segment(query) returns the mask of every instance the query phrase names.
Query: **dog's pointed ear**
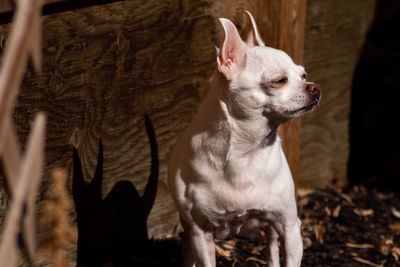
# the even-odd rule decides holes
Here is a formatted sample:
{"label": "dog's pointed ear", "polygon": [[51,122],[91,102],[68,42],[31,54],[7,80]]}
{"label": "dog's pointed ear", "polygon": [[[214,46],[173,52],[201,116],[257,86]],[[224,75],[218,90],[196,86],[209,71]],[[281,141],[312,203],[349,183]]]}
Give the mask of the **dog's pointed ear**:
{"label": "dog's pointed ear", "polygon": [[233,76],[240,73],[244,67],[245,61],[245,57],[247,46],[245,42],[241,38],[237,30],[235,25],[229,20],[224,18],[219,18],[220,21],[223,27],[225,34],[225,39],[222,47],[217,58],[218,64],[218,70],[224,75],[227,80],[231,80]]}
{"label": "dog's pointed ear", "polygon": [[265,44],[261,38],[254,18],[250,12],[246,10],[244,12],[246,13],[250,21],[251,27],[251,29],[247,37],[246,43],[250,46],[265,46]]}

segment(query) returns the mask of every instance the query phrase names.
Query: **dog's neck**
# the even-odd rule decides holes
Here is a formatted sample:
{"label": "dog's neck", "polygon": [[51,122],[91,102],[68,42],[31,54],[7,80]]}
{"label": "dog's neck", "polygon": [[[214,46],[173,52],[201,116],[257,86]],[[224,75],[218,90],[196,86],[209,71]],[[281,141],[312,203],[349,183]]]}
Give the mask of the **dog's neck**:
{"label": "dog's neck", "polygon": [[[228,140],[231,154],[233,152],[239,156],[250,152],[274,144],[277,137],[277,129],[280,123],[274,123],[266,117],[262,109],[249,116],[244,117],[236,111],[229,95],[228,83],[220,73],[216,73],[213,78],[209,92],[199,113],[203,114],[203,122],[205,122],[209,131],[219,139]],[[231,150],[234,147],[234,151]]]}

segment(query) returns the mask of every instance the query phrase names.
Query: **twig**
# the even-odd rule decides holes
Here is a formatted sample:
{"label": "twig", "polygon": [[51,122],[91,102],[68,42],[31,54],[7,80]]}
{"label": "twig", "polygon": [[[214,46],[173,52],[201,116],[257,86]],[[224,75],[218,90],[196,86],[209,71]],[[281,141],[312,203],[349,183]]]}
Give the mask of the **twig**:
{"label": "twig", "polygon": [[44,114],[38,114],[35,118],[35,123],[28,142],[26,154],[22,158],[15,131],[11,121],[11,115],[27,63],[29,55],[32,55],[33,64],[36,71],[40,71],[41,61],[41,18],[40,13],[43,0],[18,0],[13,22],[13,29],[10,35],[10,40],[6,48],[0,73],[0,155],[3,159],[9,189],[12,199],[5,223],[4,232],[0,245],[0,266],[11,267],[16,265],[19,247],[23,245],[32,266],[36,247],[35,236],[35,202],[42,173],[45,118]]}
{"label": "twig", "polygon": [[[39,57],[41,56],[40,45],[41,34],[37,32],[40,30],[40,13],[42,5],[42,1],[28,0],[19,0],[17,3],[17,9],[13,21],[13,29],[10,35],[10,40],[5,50],[0,76],[0,157],[8,144],[10,135],[16,136],[12,130],[11,123],[11,115],[23,76],[27,63],[29,54],[31,54],[34,62],[35,70],[40,71],[39,63],[41,63]],[[7,175],[8,183],[11,192],[15,191],[12,187],[16,182],[10,180],[16,178],[8,174],[14,174],[16,168],[5,165]],[[16,144],[11,142],[12,147],[17,148]]]}
{"label": "twig", "polygon": [[36,196],[42,173],[44,140],[45,122],[45,115],[40,113],[36,115],[33,129],[29,137],[27,151],[23,159],[21,170],[15,189],[15,194],[11,203],[9,212],[6,217],[4,231],[0,248],[0,261],[3,267],[11,267],[16,266],[17,257],[17,253],[19,246],[17,237],[23,235],[27,246],[27,252],[31,259],[33,259],[34,251],[31,249],[35,248],[34,207]]}
{"label": "twig", "polygon": [[381,264],[377,264],[365,259],[358,257],[353,257],[353,261],[354,260],[358,262],[362,263],[369,266],[378,267],[383,267],[383,265]]}

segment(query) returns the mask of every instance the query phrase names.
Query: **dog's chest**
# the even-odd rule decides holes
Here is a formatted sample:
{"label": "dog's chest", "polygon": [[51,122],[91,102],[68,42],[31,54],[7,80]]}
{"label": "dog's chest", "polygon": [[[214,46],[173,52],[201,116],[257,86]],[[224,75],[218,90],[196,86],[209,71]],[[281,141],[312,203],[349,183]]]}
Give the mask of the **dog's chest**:
{"label": "dog's chest", "polygon": [[244,157],[238,157],[231,159],[226,165],[216,168],[212,168],[208,165],[198,168],[198,175],[204,183],[193,186],[195,205],[197,205],[203,210],[210,210],[214,212],[229,212],[259,209],[265,209],[269,200],[274,194],[274,188],[276,184],[276,177],[282,176],[282,165],[281,158],[273,155],[275,151],[261,151],[260,153]]}
{"label": "dog's chest", "polygon": [[[283,176],[287,175],[286,171],[283,171],[286,165],[281,163],[283,159],[280,155],[280,147],[271,147],[256,154],[250,155],[232,160],[222,168],[210,168],[208,164],[205,168],[199,168],[197,175],[201,177],[202,183],[192,184],[189,189],[193,205],[194,216],[197,221],[204,226],[216,236],[222,238],[225,236],[236,234],[244,228],[255,228],[261,222],[265,222],[273,210],[279,209],[279,206],[285,203],[287,194],[282,194],[282,185],[286,184],[286,180]],[[202,170],[206,170],[203,174]]]}

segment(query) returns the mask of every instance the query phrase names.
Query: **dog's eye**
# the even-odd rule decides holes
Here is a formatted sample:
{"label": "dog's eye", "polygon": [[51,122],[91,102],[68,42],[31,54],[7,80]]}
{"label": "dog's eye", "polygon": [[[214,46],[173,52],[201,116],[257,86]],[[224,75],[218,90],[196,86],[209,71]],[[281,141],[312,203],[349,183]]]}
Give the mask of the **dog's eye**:
{"label": "dog's eye", "polygon": [[307,74],[305,72],[302,76],[303,79],[306,79],[307,78]]}
{"label": "dog's eye", "polygon": [[275,84],[282,85],[287,83],[288,79],[287,77],[282,77],[284,78],[281,78],[272,82]]}

